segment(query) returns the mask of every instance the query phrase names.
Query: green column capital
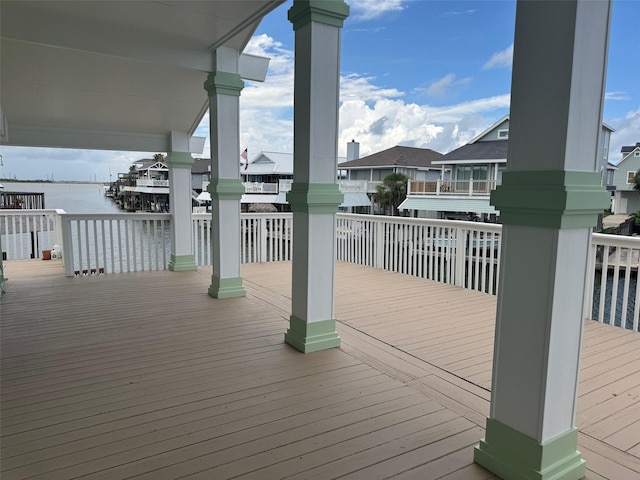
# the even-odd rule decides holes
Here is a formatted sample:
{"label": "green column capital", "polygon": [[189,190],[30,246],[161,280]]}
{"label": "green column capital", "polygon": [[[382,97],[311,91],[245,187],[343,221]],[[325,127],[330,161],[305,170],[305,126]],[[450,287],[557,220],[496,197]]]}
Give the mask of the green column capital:
{"label": "green column capital", "polygon": [[210,72],[204,84],[204,87],[210,97],[219,94],[239,97],[244,86],[244,83],[239,74],[235,73],[217,71],[219,72]]}
{"label": "green column capital", "polygon": [[192,165],[193,165],[195,160],[189,152],[168,152],[166,159],[167,166],[171,168],[180,168],[191,169]]}
{"label": "green column capital", "polygon": [[312,22],[321,23],[337,27],[342,27],[344,20],[349,16],[349,6],[342,0],[294,0],[294,5],[288,10],[288,19],[293,25],[293,29],[296,30]]}
{"label": "green column capital", "polygon": [[211,180],[207,189],[211,196],[212,200],[240,200],[245,191],[244,186],[240,180],[236,179],[228,179],[216,178]]}
{"label": "green column capital", "polygon": [[287,193],[287,200],[290,204],[293,212],[312,213],[336,213],[340,204],[344,202],[344,196],[340,191],[338,185],[333,183],[329,184],[321,183],[300,183],[294,181],[291,187],[291,191]]}
{"label": "green column capital", "polygon": [[610,206],[610,195],[601,184],[601,176],[595,172],[565,171],[524,171],[510,172],[503,172],[502,183],[491,194],[490,203],[500,211],[501,221],[504,224],[564,229],[569,228],[582,228],[596,226],[597,216]]}

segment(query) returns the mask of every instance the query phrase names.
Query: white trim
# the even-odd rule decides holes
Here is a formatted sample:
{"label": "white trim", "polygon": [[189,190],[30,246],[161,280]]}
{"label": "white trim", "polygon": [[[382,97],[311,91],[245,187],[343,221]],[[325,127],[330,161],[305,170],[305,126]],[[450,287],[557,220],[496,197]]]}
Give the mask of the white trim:
{"label": "white trim", "polygon": [[466,160],[461,160],[439,161],[434,161],[431,163],[445,166],[447,165],[470,164],[490,164],[488,163],[495,164],[506,164],[507,159],[470,159]]}

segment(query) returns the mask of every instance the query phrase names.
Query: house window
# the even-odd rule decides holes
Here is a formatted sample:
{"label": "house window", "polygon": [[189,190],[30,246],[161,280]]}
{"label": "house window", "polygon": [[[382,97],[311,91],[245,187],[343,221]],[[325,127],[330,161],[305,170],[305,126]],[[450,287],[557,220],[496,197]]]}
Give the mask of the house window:
{"label": "house window", "polygon": [[636,174],[636,171],[628,171],[627,176],[627,184],[631,184],[634,183],[634,178]]}
{"label": "house window", "polygon": [[636,151],[634,154],[635,157],[640,157],[640,151]]}
{"label": "house window", "polygon": [[500,129],[502,130],[498,130],[498,135],[497,133],[498,139],[508,139],[508,135],[509,131],[508,129]]}

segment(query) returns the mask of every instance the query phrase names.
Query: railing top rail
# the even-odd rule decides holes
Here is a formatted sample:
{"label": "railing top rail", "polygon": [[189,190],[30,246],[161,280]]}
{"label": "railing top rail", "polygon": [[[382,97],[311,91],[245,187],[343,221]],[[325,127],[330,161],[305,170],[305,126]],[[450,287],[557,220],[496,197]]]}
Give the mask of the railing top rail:
{"label": "railing top rail", "polygon": [[640,237],[607,234],[593,233],[591,239],[592,237],[592,244],[597,245],[614,246],[618,247],[640,249]]}
{"label": "railing top rail", "polygon": [[173,216],[169,213],[145,213],[137,212],[135,213],[63,213],[61,216],[68,220],[119,220],[123,219],[134,220],[171,220]]}
{"label": "railing top rail", "polygon": [[[0,215],[14,216],[35,215],[65,214],[66,212],[61,209],[0,209]],[[93,213],[88,215],[94,215]]]}
{"label": "railing top rail", "polygon": [[469,230],[481,230],[493,233],[500,233],[502,230],[502,225],[479,222],[475,222],[451,220],[429,219],[413,218],[389,216],[361,214],[338,213],[336,217],[365,221],[382,222],[390,222],[411,225],[422,225],[455,228],[461,228]]}

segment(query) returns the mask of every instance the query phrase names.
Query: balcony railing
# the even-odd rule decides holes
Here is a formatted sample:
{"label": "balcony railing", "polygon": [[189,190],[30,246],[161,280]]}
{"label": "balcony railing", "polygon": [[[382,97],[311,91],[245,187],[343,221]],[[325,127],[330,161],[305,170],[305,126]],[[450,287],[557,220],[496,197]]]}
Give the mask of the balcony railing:
{"label": "balcony railing", "polygon": [[[496,294],[499,278],[502,229],[500,225],[480,223],[346,214],[337,214],[336,223],[337,260],[343,261],[425,278],[491,294]],[[55,210],[0,210],[0,221],[3,252],[8,260],[40,258],[40,252],[56,244],[61,246],[65,274],[70,276],[166,269],[171,247],[171,214],[69,214]],[[585,285],[584,316],[604,323],[638,331],[640,314],[640,286],[637,280],[640,263],[640,238],[613,235],[593,234]],[[275,214],[241,214],[241,262],[252,263],[291,260],[293,232],[292,213]],[[198,266],[211,265],[212,225],[210,214],[194,214],[192,218],[193,232],[193,250]]]}
{"label": "balcony railing", "polygon": [[[338,185],[341,192],[346,193],[375,193],[377,185],[383,184],[381,181],[353,180],[338,180]],[[279,180],[279,192],[286,192],[290,191],[293,180],[289,179]]]}
{"label": "balcony railing", "polygon": [[169,187],[169,180],[161,179],[139,179],[137,180],[136,181],[136,186],[141,187]]}
{"label": "balcony railing", "polygon": [[278,184],[274,183],[247,182],[244,182],[245,193],[250,194],[278,194]]}
{"label": "balcony railing", "polygon": [[488,196],[500,183],[500,181],[494,180],[468,180],[460,181],[438,180],[436,181],[409,181],[408,188],[408,195],[414,196],[447,195],[484,196]]}

